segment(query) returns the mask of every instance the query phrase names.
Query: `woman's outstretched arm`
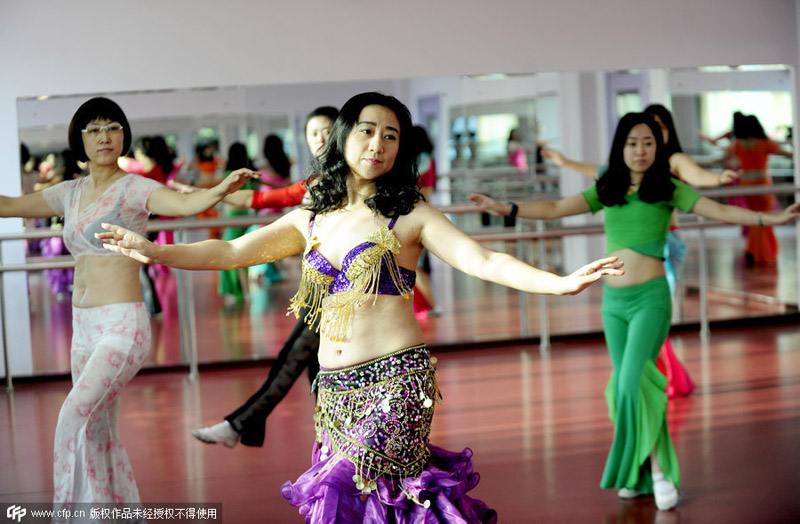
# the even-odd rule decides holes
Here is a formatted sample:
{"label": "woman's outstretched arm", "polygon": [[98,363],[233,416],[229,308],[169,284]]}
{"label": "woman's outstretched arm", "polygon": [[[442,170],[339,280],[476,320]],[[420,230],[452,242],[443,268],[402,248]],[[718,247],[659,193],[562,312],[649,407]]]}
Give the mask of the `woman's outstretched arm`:
{"label": "woman's outstretched arm", "polygon": [[692,212],[704,217],[729,223],[753,226],[771,226],[785,224],[797,219],[800,214],[800,203],[795,203],[778,213],[768,213],[758,212],[737,206],[722,204],[706,197],[701,197],[692,208]]}
{"label": "woman's outstretched arm", "polygon": [[[222,199],[224,203],[243,209],[282,208],[300,205],[306,192],[306,180],[282,188],[258,191],[250,189],[241,189],[227,195]],[[182,193],[189,193],[206,190],[172,181],[167,185]]]}
{"label": "woman's outstretched arm", "polygon": [[698,133],[699,139],[712,145],[720,148],[718,142],[722,140],[731,140],[731,131],[724,133],[717,137],[708,137],[702,133]]}
{"label": "woman's outstretched arm", "polygon": [[526,292],[548,294],[577,294],[603,276],[618,276],[623,274],[621,262],[614,256],[595,261],[566,276],[560,276],[531,266],[509,255],[490,250],[472,239],[456,227],[439,211],[426,204],[419,204],[415,210],[422,225],[420,238],[423,245],[445,262],[469,275]]}
{"label": "woman's outstretched arm", "polygon": [[149,211],[158,215],[175,216],[189,216],[198,214],[214,206],[227,195],[237,191],[249,180],[258,177],[260,173],[246,169],[240,169],[233,172],[212,188],[188,193],[183,193],[165,188],[160,188],[154,191],[148,200],[147,205]]}
{"label": "woman's outstretched arm", "polygon": [[[581,193],[561,199],[552,201],[544,200],[519,204],[516,216],[522,218],[550,220],[590,212],[590,207]],[[514,205],[510,202],[500,202],[483,194],[472,194],[467,198],[474,203],[484,211],[491,214],[503,216],[510,215]]]}
{"label": "woman's outstretched arm", "polygon": [[730,183],[734,181],[738,178],[738,174],[730,169],[726,169],[720,174],[705,169],[695,162],[692,158],[684,153],[674,153],[669,160],[671,172],[684,182],[696,187],[716,187]]}
{"label": "woman's outstretched arm", "polygon": [[542,156],[549,159],[559,166],[568,168],[592,178],[597,178],[598,165],[596,164],[580,162],[565,157],[560,151],[549,148],[542,149]]}
{"label": "woman's outstretched arm", "polygon": [[305,247],[305,240],[299,220],[304,219],[307,226],[308,211],[296,210],[273,223],[231,241],[225,241],[213,239],[189,244],[175,245],[155,245],[143,236],[122,227],[111,224],[101,224],[108,232],[96,233],[96,237],[104,242],[104,247],[110,251],[119,253],[144,263],[156,263],[181,269],[196,270],[226,270],[251,266],[274,261],[302,252]]}
{"label": "woman's outstretched arm", "polygon": [[0,217],[15,217],[30,218],[51,217],[56,215],[55,211],[51,208],[41,192],[32,193],[16,197],[0,196]]}

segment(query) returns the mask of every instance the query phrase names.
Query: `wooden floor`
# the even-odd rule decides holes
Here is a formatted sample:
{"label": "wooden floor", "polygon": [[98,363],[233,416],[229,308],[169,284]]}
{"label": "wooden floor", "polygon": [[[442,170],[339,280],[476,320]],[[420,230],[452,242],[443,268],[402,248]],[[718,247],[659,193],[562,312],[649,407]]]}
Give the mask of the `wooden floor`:
{"label": "wooden floor", "polygon": [[[437,408],[431,442],[454,451],[470,446],[481,481],[473,494],[498,510],[500,522],[607,523],[800,523],[800,324],[780,322],[779,315],[794,311],[780,296],[796,303],[793,252],[782,236],[782,260],[777,268],[746,269],[737,258],[739,246],[724,237],[712,245],[712,314],[716,319],[770,317],[771,321],[742,328],[713,329],[709,344],[702,344],[696,329],[673,332],[673,345],[699,387],[691,397],[669,401],[668,419],[682,470],[682,502],[676,511],[657,512],[651,497],[626,502],[597,487],[613,433],[602,394],[610,373],[610,363],[599,330],[599,288],[581,296],[552,299],[553,332],[581,336],[556,338],[548,356],[541,356],[536,345],[503,342],[519,329],[518,295],[470,279],[449,286],[441,273],[435,283],[445,314],[425,320],[423,327],[439,360],[438,372],[444,403]],[[222,502],[224,523],[300,522],[302,518],[279,495],[280,484],[294,479],[308,467],[313,436],[313,399],[304,376],[268,419],[266,447],[230,449],[199,443],[190,436],[189,429],[219,421],[258,388],[269,371],[262,358],[273,355],[294,321],[281,313],[294,285],[291,271],[287,269],[287,282],[270,287],[240,307],[225,308],[216,297],[211,273],[195,287],[201,360],[207,363],[254,359],[250,366],[230,368],[208,365],[194,382],[182,371],[158,372],[158,367],[181,362],[172,313],[154,321],[154,345],[149,367],[132,380],[122,395],[121,433],[145,502]],[[68,362],[69,306],[54,299],[34,283],[31,288],[35,343],[46,349],[37,352],[38,375],[51,378],[17,382],[14,394],[0,393],[0,503],[49,502],[52,496],[52,442],[59,409],[71,383],[58,375]],[[695,257],[690,256],[687,269],[686,315],[697,315],[697,298],[690,288]],[[534,335],[537,328],[536,297],[531,297],[529,314]],[[479,347],[458,343],[462,341],[499,340]]]}
{"label": "wooden floor", "polygon": [[[438,374],[444,397],[434,420],[432,442],[449,449],[471,448],[482,480],[473,493],[498,510],[501,522],[702,523],[797,523],[800,516],[800,326],[790,325],[714,332],[710,345],[702,345],[696,333],[674,336],[674,347],[699,386],[691,398],[670,400],[668,417],[682,471],[682,502],[676,511],[656,513],[652,497],[625,502],[597,486],[614,429],[608,420],[602,394],[611,366],[601,339],[556,342],[548,359],[531,346],[498,347],[439,353]],[[313,400],[304,377],[268,420],[266,447],[229,449],[197,442],[189,434],[190,428],[220,420],[260,385],[268,370],[263,366],[202,372],[199,381],[190,381],[184,373],[143,373],[128,385],[122,399],[121,433],[135,470],[144,502],[221,502],[225,523],[298,522],[301,518],[279,495],[280,484],[296,477],[308,467],[313,436]],[[19,385],[14,395],[5,395],[0,406],[0,502],[48,502],[52,496],[51,447],[59,407],[71,384],[63,380]]]}

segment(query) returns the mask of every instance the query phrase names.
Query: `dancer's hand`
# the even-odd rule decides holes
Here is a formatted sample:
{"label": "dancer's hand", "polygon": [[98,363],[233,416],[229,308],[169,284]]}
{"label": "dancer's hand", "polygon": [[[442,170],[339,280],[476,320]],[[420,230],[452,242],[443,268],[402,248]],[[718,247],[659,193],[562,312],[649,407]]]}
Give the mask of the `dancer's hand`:
{"label": "dancer's hand", "polygon": [[479,207],[483,211],[495,215],[505,216],[511,212],[511,205],[506,203],[499,202],[486,195],[474,193],[469,195],[468,199]]}
{"label": "dancer's hand", "polygon": [[242,168],[232,172],[221,181],[216,187],[222,194],[224,196],[234,192],[242,188],[245,183],[253,179],[259,179],[261,174],[258,172],[246,168]]}
{"label": "dancer's hand", "polygon": [[725,185],[729,184],[733,182],[739,178],[739,173],[735,171],[729,169],[725,169],[720,175],[719,180],[721,185]]}
{"label": "dancer's hand", "polygon": [[564,294],[574,295],[579,293],[604,276],[620,276],[624,274],[623,266],[624,264],[618,257],[614,256],[594,261],[580,268],[568,276],[563,277],[564,279],[566,290]]}
{"label": "dancer's hand", "polygon": [[565,158],[561,152],[557,150],[549,148],[543,148],[541,152],[542,156],[552,161],[557,165],[561,167],[565,167]]}
{"label": "dancer's hand", "polygon": [[157,247],[145,237],[137,233],[116,225],[105,223],[100,225],[109,232],[95,233],[95,237],[103,241],[103,247],[108,250],[119,253],[146,264],[153,262],[154,250]]}
{"label": "dancer's hand", "polygon": [[[771,215],[774,217],[776,225],[786,224],[800,217],[800,202],[796,202],[785,209],[781,212],[775,215]],[[769,215],[764,215],[765,219]]]}

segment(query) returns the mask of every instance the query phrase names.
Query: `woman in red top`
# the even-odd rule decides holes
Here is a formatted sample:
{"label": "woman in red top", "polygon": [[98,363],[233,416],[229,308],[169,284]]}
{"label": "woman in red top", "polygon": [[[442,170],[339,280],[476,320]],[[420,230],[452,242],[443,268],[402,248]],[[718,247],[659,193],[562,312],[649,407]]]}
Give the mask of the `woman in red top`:
{"label": "woman in red top", "polygon": [[[769,155],[778,155],[792,159],[793,153],[784,150],[775,142],[768,139],[758,119],[753,115],[747,115],[741,121],[741,129],[734,129],[735,139],[726,152],[725,160],[737,158],[741,170],[740,182],[743,187],[752,186],[768,186],[773,184],[767,168]],[[779,247],[772,226],[751,226],[748,231],[745,255],[748,266],[756,264],[776,264]],[[778,207],[777,199],[771,194],[745,196],[746,206],[755,211],[772,211]]]}
{"label": "woman in red top", "polygon": [[133,153],[134,159],[127,157],[121,157],[118,161],[119,166],[128,172],[137,174],[158,182],[162,184],[166,183],[167,177],[174,169],[172,157],[163,138],[159,136],[144,136],[138,140],[134,148]]}

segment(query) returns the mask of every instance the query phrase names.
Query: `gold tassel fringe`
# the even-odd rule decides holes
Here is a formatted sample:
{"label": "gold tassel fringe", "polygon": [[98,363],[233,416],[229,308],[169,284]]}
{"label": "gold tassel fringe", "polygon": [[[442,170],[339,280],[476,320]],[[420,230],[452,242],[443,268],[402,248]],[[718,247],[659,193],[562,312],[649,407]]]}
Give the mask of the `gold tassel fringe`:
{"label": "gold tassel fringe", "polygon": [[[340,341],[344,340],[352,325],[355,309],[365,304],[371,295],[375,303],[380,282],[382,261],[385,263],[393,283],[403,297],[408,299],[411,291],[405,284],[394,256],[400,251],[401,246],[394,234],[387,226],[383,226],[365,240],[375,244],[359,253],[346,272],[350,285],[350,289],[329,296],[328,300],[323,304],[328,289],[334,278],[321,273],[307,263],[304,256],[302,264],[302,277],[298,291],[291,301],[289,312],[299,318],[302,308],[311,308],[306,320],[310,327],[320,318],[318,330],[331,341]],[[307,254],[318,242],[315,237],[309,241],[305,253]]]}

